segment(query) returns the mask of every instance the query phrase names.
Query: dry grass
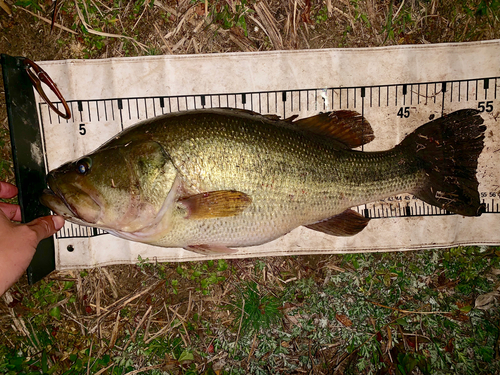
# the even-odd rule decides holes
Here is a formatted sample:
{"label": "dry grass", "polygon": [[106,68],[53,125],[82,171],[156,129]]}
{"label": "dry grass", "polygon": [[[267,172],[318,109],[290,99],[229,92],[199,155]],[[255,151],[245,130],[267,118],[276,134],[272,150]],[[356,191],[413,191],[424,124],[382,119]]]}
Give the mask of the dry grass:
{"label": "dry grass", "polygon": [[[446,251],[417,253],[351,257],[327,256],[274,258],[230,261],[227,265],[207,262],[180,264],[122,266],[54,273],[32,288],[22,279],[0,302],[1,349],[5,361],[22,363],[12,373],[46,372],[56,374],[121,374],[154,373],[185,374],[260,373],[302,373],[319,374],[369,372],[396,373],[416,368],[414,363],[433,363],[433,371],[473,373],[498,360],[498,311],[493,308],[495,293],[484,310],[472,309],[476,296],[497,290],[498,253],[462,253],[455,264],[446,260]],[[456,42],[500,38],[498,1],[335,0],[239,1],[149,1],[61,0],[53,32],[50,28],[52,0],[0,1],[12,10],[12,16],[1,10],[0,50],[11,55],[23,55],[36,60],[76,58],[101,58],[155,54],[181,54],[294,49],[381,46],[394,44]],[[4,98],[0,102],[0,179],[13,181]],[[253,331],[244,328],[252,302],[260,312],[267,306],[278,318],[279,324],[260,322],[261,330]],[[464,338],[470,338],[470,348],[492,348],[485,356],[462,347]],[[249,282],[257,286],[256,302],[244,292]],[[480,331],[475,321],[487,326],[485,336],[476,337],[467,327]],[[282,304],[275,312],[272,305],[276,299]],[[407,284],[405,280],[415,278],[415,284]],[[418,371],[426,373],[424,364]]]}

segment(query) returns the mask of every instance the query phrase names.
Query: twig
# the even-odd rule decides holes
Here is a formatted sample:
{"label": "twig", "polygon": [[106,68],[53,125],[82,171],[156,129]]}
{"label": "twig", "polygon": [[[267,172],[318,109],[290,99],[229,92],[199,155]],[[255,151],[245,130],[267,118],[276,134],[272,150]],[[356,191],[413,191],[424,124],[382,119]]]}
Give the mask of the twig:
{"label": "twig", "polygon": [[397,11],[394,15],[392,19],[393,23],[394,21],[398,15],[402,8],[405,2],[404,0],[403,0],[400,5]]}
{"label": "twig", "polygon": [[163,364],[158,364],[160,365],[155,365],[146,367],[136,370],[130,371],[132,372],[128,372],[124,375],[132,375],[140,373],[146,371],[162,368]]}
{"label": "twig", "polygon": [[0,0],[0,7],[10,16],[12,16],[12,13],[9,6],[3,1],[5,0]]}
{"label": "twig", "polygon": [[113,363],[108,366],[100,370],[96,373],[94,374],[96,375],[100,375],[107,371],[110,368],[116,364],[114,363]]}
{"label": "twig", "polygon": [[403,313],[408,314],[420,314],[424,315],[431,314],[448,314],[451,312],[437,311],[413,311],[400,309],[388,306],[383,305],[379,303],[367,300],[367,302],[369,302],[377,306],[389,309]]}
{"label": "twig", "polygon": [[95,2],[92,0],[91,1],[94,6],[98,11],[100,13],[101,17],[104,17],[104,15],[101,11],[99,7],[98,7],[96,3],[95,5]]}
{"label": "twig", "polygon": [[116,299],[118,298],[118,291],[116,285],[116,283],[112,275],[105,267],[101,267],[100,269],[103,274],[104,274],[108,281],[112,290],[113,297]]}
{"label": "twig", "polygon": [[[175,318],[175,315],[165,326],[148,339],[143,342],[147,345],[150,342],[156,338],[161,335],[168,330],[171,329],[175,328],[180,325],[180,322],[175,325],[176,326],[171,326]],[[166,307],[165,309],[168,315],[168,310]]]}
{"label": "twig", "polygon": [[147,10],[148,4],[146,3],[144,3],[144,9],[140,16],[137,20],[133,27],[132,28],[133,31],[135,28],[136,27],[143,16],[146,10]]}
{"label": "twig", "polygon": [[242,323],[245,311],[244,310],[245,304],[245,300],[243,297],[242,302],[242,306],[241,310],[242,312],[239,325],[236,341],[236,343],[238,342],[242,325]]}
{"label": "twig", "polygon": [[169,309],[179,318],[180,322],[183,327],[185,332],[186,332],[187,338],[187,342],[186,340],[180,331],[179,332],[180,335],[186,347],[187,345],[188,347],[188,341],[190,346],[191,344],[191,342],[188,333],[187,333],[188,331],[186,327],[184,322],[187,320],[179,314],[178,314],[177,310],[173,310],[169,305]]}
{"label": "twig", "polygon": [[[44,17],[38,15],[22,7],[17,7],[15,8],[21,9],[30,14],[51,25],[52,25],[52,21]],[[54,26],[62,29],[63,30],[73,34],[77,35],[78,33],[64,26],[57,23],[54,23]]]}
{"label": "twig", "polygon": [[87,366],[87,375],[91,374],[90,373],[90,361],[92,357],[93,340],[92,339],[90,345],[89,356]]}
{"label": "twig", "polygon": [[152,320],[152,318],[154,314],[150,314],[148,320],[147,324],[146,324],[143,340],[145,341],[147,339],[149,332],[150,325]]}
{"label": "twig", "polygon": [[[280,32],[277,27],[277,22],[265,2],[261,1],[262,2],[257,2],[254,6],[255,11],[262,22],[262,24],[258,23],[253,17],[249,17],[259,24],[264,31],[268,36],[275,49],[283,49],[283,43]],[[267,25],[265,27],[261,24]]]}
{"label": "twig", "polygon": [[348,15],[340,9],[336,7],[333,7],[333,11],[334,10],[345,17],[350,23],[353,30],[355,29],[355,25],[353,19]]}
{"label": "twig", "polygon": [[169,52],[167,53],[173,54],[173,52],[164,36],[160,31],[159,28],[155,22],[154,26],[156,31],[162,40],[166,49]]}
{"label": "twig", "polygon": [[112,332],[109,345],[109,349],[113,348],[116,342],[118,334],[119,322],[120,316],[120,312],[118,311],[117,313],[115,323]]}
{"label": "twig", "polygon": [[129,344],[133,341],[134,341],[136,336],[137,332],[144,322],[149,313],[151,312],[152,306],[149,306],[148,310],[146,312],[142,318],[131,336],[125,345],[123,350],[125,351]]}

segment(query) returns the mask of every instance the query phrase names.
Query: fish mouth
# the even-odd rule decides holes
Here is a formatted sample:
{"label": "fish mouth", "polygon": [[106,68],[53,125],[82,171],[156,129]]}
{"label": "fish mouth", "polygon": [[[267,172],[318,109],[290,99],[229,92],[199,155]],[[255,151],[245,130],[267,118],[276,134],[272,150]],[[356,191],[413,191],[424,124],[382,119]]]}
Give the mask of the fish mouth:
{"label": "fish mouth", "polygon": [[45,189],[40,198],[40,202],[57,214],[71,221],[81,224],[96,224],[101,216],[101,208],[94,198],[77,186],[70,185],[64,187],[64,193],[49,173],[48,180],[49,189]]}
{"label": "fish mouth", "polygon": [[40,202],[45,206],[49,208],[58,215],[62,216],[67,219],[70,219],[74,217],[78,218],[78,215],[75,210],[71,208],[71,207],[68,203],[64,198],[64,196],[56,194],[53,190],[49,189],[44,189],[43,193],[40,198]]}

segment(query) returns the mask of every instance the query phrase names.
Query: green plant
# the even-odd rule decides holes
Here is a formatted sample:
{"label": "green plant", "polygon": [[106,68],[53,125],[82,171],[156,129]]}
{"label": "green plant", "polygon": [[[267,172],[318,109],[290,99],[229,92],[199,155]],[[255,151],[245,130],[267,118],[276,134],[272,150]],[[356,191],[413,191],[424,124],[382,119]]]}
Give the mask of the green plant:
{"label": "green plant", "polygon": [[248,7],[247,0],[242,0],[236,4],[236,2],[231,6],[226,2],[223,3],[218,1],[214,4],[210,13],[213,19],[214,23],[218,24],[224,29],[230,29],[234,27],[240,27],[244,31],[244,35],[248,36],[246,19],[247,15],[252,14],[254,11]]}
{"label": "green plant", "polygon": [[321,7],[317,14],[315,18],[315,22],[318,24],[320,24],[326,22],[328,19],[328,10],[326,4],[325,6]]}
{"label": "green plant", "polygon": [[38,0],[18,0],[13,4],[17,6],[29,7],[33,9],[34,10],[41,10],[41,8]]}
{"label": "green plant", "polygon": [[236,309],[234,309],[235,317],[234,323],[236,327],[241,327],[241,332],[259,332],[268,329],[279,322],[282,317],[282,313],[280,309],[282,304],[278,298],[267,291],[261,292],[255,282],[248,282],[241,287],[237,296]]}
{"label": "green plant", "polygon": [[360,7],[359,0],[352,0],[351,3],[351,4],[354,8],[354,18],[357,22],[357,20],[361,20],[365,23],[366,27],[371,28],[371,25],[368,18],[367,14],[361,11]]}
{"label": "green plant", "polygon": [[415,21],[412,17],[412,11],[411,7],[405,6],[402,3],[395,13],[393,12],[394,10],[393,1],[390,0],[388,14],[387,12],[385,25],[382,27],[381,34],[386,33],[384,44],[389,40],[395,40],[408,33],[409,28],[415,24]]}

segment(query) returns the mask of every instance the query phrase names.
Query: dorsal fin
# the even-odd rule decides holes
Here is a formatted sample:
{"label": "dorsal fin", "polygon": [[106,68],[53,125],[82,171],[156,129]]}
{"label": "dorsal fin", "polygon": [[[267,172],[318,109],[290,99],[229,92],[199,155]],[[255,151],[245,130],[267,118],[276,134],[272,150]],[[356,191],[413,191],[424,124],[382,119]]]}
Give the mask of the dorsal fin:
{"label": "dorsal fin", "polygon": [[320,114],[293,122],[293,124],[299,128],[315,134],[328,137],[337,141],[349,148],[354,148],[368,143],[374,139],[373,130],[368,122],[362,115],[355,111],[344,110],[340,110]]}

